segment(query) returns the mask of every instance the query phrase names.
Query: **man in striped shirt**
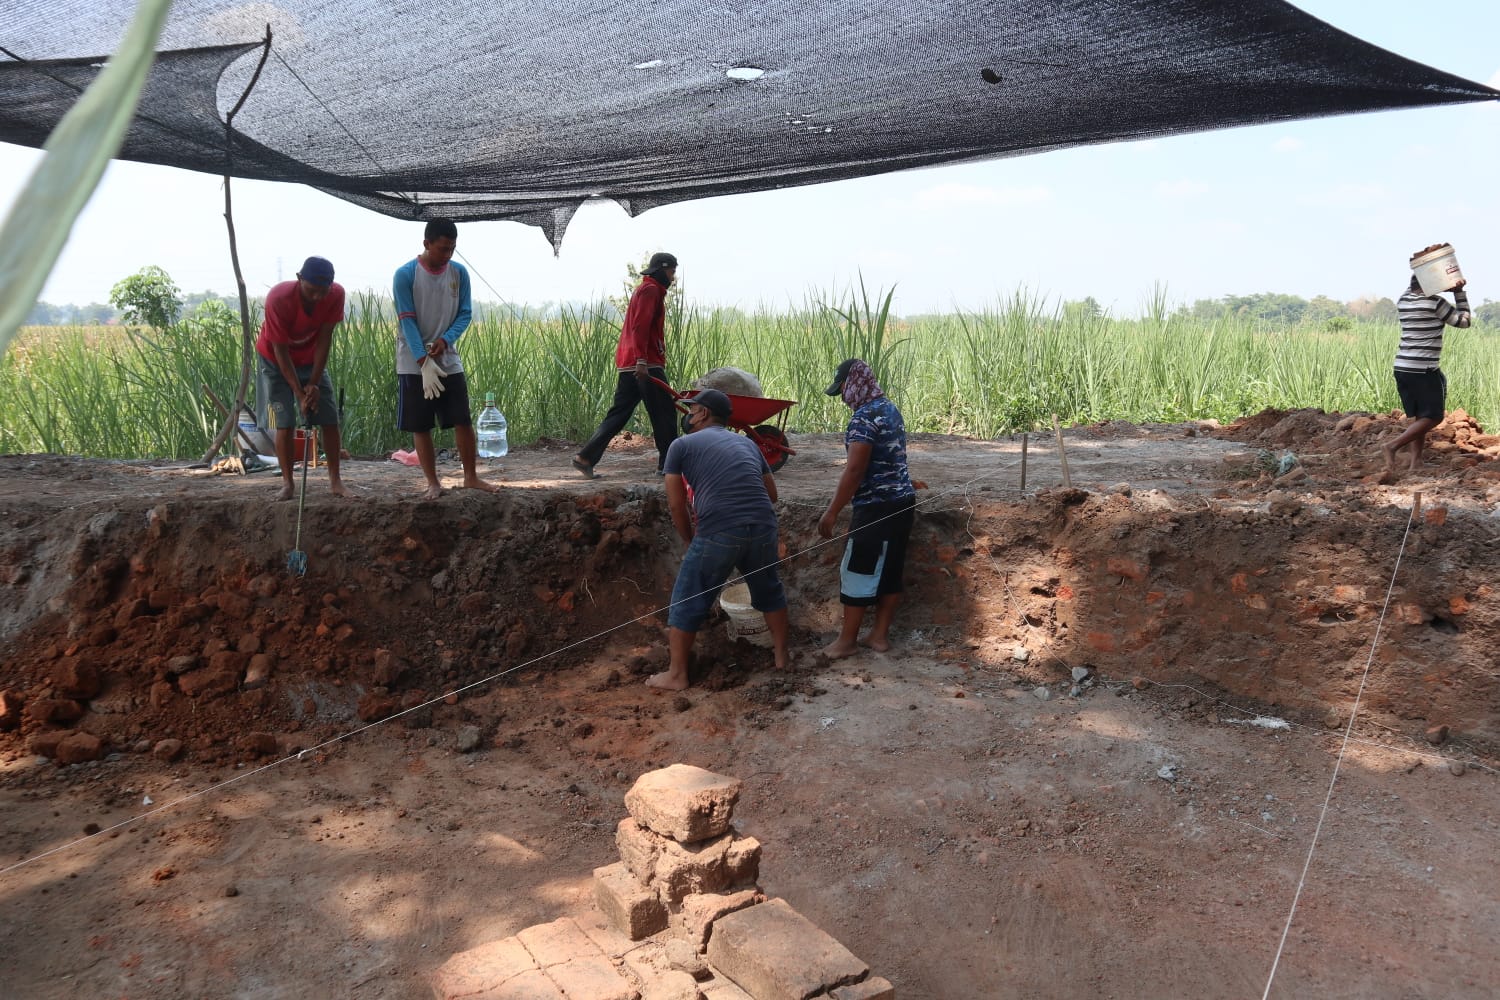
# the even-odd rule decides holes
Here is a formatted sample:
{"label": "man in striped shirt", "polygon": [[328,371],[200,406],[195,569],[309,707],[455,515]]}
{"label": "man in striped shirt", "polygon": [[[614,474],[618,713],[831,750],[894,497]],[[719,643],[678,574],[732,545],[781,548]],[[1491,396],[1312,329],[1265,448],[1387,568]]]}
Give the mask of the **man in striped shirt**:
{"label": "man in striped shirt", "polygon": [[1414,420],[1400,436],[1383,446],[1386,473],[1394,476],[1397,453],[1404,447],[1411,445],[1410,470],[1419,468],[1427,434],[1443,420],[1445,413],[1446,381],[1439,364],[1445,325],[1467,329],[1471,324],[1472,318],[1462,278],[1451,290],[1454,296],[1453,305],[1438,294],[1426,295],[1414,275],[1408,288],[1398,301],[1401,331],[1400,342],[1394,364],[1394,375],[1405,414]]}

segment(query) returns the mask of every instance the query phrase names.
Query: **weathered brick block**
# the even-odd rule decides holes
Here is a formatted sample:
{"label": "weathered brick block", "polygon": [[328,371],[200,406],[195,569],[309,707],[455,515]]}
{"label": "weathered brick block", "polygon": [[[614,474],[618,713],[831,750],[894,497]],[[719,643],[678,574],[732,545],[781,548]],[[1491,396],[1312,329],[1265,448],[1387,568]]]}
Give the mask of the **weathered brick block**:
{"label": "weathered brick block", "polygon": [[710,939],[714,922],[724,916],[755,904],[760,897],[757,889],[747,889],[732,893],[710,893],[689,895],[682,900],[680,908],[672,915],[671,921],[678,934],[699,953],[706,948]]}
{"label": "weathered brick block", "polygon": [[803,1000],[838,986],[858,982],[868,974],[869,967],[833,938],[798,913],[782,899],[775,899],[726,915],[715,922],[708,944],[708,957],[712,967],[722,972],[758,1000]]}
{"label": "weathered brick block", "polygon": [[98,737],[86,732],[74,732],[63,738],[57,745],[54,757],[59,765],[80,763],[100,759],[104,754],[104,744]]}
{"label": "weathered brick block", "polygon": [[701,984],[700,989],[705,1000],[754,1000],[756,999],[722,975],[708,982]]}
{"label": "weathered brick block", "polygon": [[632,817],[649,830],[688,844],[718,836],[727,831],[742,788],[740,780],[688,765],[676,764],[642,775],[625,795],[625,804]]}
{"label": "weathered brick block", "polygon": [[251,655],[243,684],[245,690],[252,690],[265,686],[276,664],[276,656],[272,653],[261,652]]}
{"label": "weathered brick block", "polygon": [[730,885],[752,884],[758,881],[762,848],[760,843],[755,837],[735,837],[728,846],[725,861]]}
{"label": "weathered brick block", "polygon": [[[727,833],[705,841],[684,844],[644,829],[634,819],[626,818],[617,826],[617,844],[623,863],[632,875],[655,892],[664,901],[674,904],[690,893],[718,891],[730,885],[732,880],[728,858],[735,835]],[[749,864],[743,856],[739,858],[742,868]],[[758,859],[755,866],[758,875]]]}
{"label": "weathered brick block", "polygon": [[567,998],[587,998],[591,1000],[635,1000],[637,993],[634,984],[623,976],[608,959],[596,951],[593,955],[580,956],[559,964],[547,966],[543,971]]}
{"label": "weathered brick block", "polygon": [[51,669],[50,678],[58,694],[70,699],[89,700],[98,695],[102,689],[102,681],[99,669],[93,662],[75,657],[64,657]]}
{"label": "weathered brick block", "polygon": [[603,953],[571,918],[564,917],[545,924],[534,925],[518,933],[515,937],[531,955],[536,965],[543,969],[566,962],[577,957],[603,957]]}
{"label": "weathered brick block", "polygon": [[535,995],[548,998],[561,995],[551,983],[542,976],[530,954],[514,936],[488,943],[452,956],[434,972],[432,982],[436,995],[443,1000],[479,996],[490,997],[526,995],[506,988],[513,986],[520,987],[530,980],[520,978],[529,973],[541,979],[540,985],[553,989],[551,994],[541,991]]}
{"label": "weathered brick block", "polygon": [[0,731],[10,731],[19,727],[25,702],[21,695],[11,690],[2,690],[0,694]]}
{"label": "weathered brick block", "polygon": [[596,902],[613,927],[634,941],[647,937],[666,928],[668,920],[666,907],[656,894],[636,880],[621,862],[594,870]]}
{"label": "weathered brick block", "polygon": [[678,971],[670,971],[653,977],[645,982],[641,995],[641,1000],[699,1000],[702,996],[697,983],[690,974]]}
{"label": "weathered brick block", "polygon": [[182,693],[192,698],[211,697],[230,693],[237,689],[249,658],[243,654],[225,651],[213,653],[206,668],[194,671],[180,677],[178,686]]}
{"label": "weathered brick block", "polygon": [[75,721],[83,716],[84,710],[82,705],[70,699],[39,699],[31,702],[26,711],[36,722],[64,724]]}
{"label": "weathered brick block", "polygon": [[832,991],[832,1000],[895,1000],[895,988],[886,979],[876,976],[871,976],[862,982],[837,988]]}
{"label": "weathered brick block", "polygon": [[643,827],[630,817],[626,817],[617,823],[616,844],[623,866],[644,886],[650,883],[655,870],[656,858],[667,839]]}

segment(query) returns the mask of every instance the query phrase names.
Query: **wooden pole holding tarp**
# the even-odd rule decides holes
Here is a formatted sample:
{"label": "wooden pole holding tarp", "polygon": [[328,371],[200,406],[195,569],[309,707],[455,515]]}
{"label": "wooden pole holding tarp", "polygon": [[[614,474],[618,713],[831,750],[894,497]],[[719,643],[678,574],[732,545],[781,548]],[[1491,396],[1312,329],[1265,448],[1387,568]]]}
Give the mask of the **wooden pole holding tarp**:
{"label": "wooden pole holding tarp", "polygon": [[234,140],[233,120],[246,101],[257,82],[269,55],[272,38],[271,28],[268,23],[261,58],[248,84],[238,101],[225,117],[225,150],[226,158],[224,180],[225,219],[227,227],[231,260],[238,290],[242,331],[242,368],[233,406],[228,409],[224,423],[205,452],[202,461],[211,461],[237,427],[239,413],[245,401],[254,354],[254,343],[251,327],[247,291],[237,252],[237,242],[232,213],[231,183],[232,163],[232,148]]}

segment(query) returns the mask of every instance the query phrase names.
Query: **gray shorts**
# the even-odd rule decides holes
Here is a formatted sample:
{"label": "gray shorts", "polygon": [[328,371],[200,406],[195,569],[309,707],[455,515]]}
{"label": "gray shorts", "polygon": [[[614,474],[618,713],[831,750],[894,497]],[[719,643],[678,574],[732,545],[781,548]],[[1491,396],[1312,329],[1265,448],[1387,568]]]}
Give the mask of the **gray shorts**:
{"label": "gray shorts", "polygon": [[[288,429],[303,425],[302,409],[291,387],[275,364],[258,355],[259,362],[256,382],[257,420],[263,429]],[[326,368],[318,384],[321,390],[318,408],[312,419],[313,424],[321,427],[338,426],[339,418],[331,379]],[[299,366],[295,371],[304,384],[310,379],[311,366]]]}

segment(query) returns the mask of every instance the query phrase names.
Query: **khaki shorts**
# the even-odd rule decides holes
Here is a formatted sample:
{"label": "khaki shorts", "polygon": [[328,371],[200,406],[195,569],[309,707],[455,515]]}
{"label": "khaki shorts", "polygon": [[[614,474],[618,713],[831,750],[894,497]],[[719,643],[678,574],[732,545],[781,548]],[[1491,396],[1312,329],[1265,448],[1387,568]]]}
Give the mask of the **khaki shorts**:
{"label": "khaki shorts", "polygon": [[[293,390],[276,365],[258,355],[256,390],[257,420],[262,428],[268,430],[293,428],[303,425],[303,416],[300,404],[295,398]],[[320,389],[320,401],[311,423],[319,427],[338,426],[339,418],[331,378],[325,369],[318,384]],[[310,380],[311,366],[297,366],[296,373],[304,385]]]}

